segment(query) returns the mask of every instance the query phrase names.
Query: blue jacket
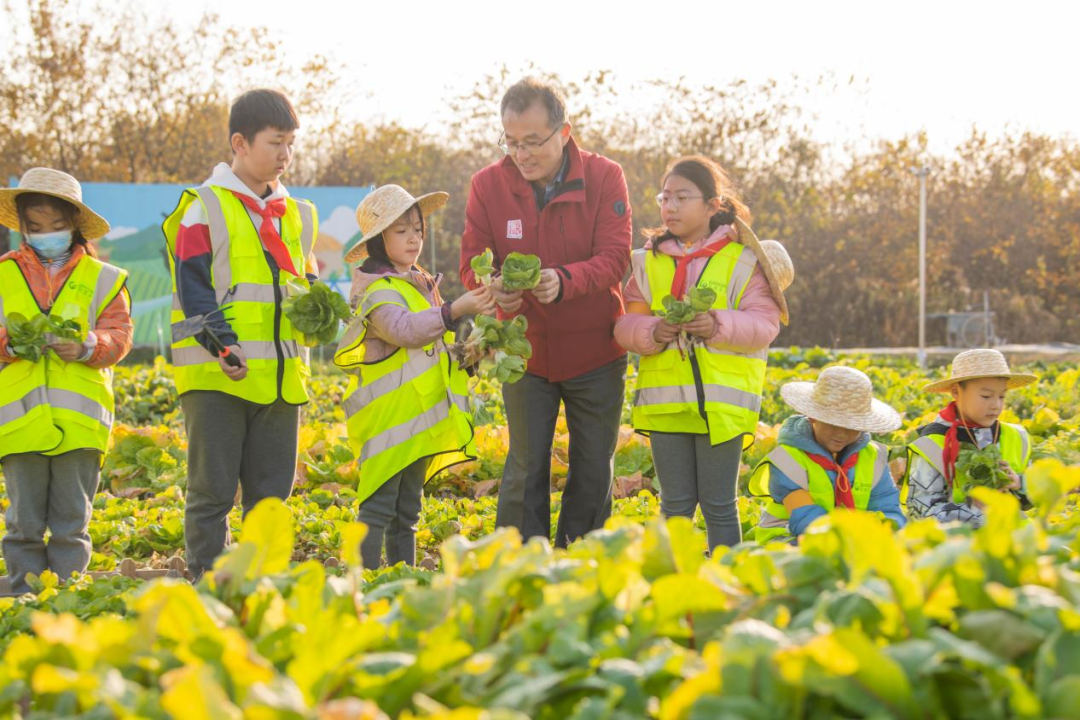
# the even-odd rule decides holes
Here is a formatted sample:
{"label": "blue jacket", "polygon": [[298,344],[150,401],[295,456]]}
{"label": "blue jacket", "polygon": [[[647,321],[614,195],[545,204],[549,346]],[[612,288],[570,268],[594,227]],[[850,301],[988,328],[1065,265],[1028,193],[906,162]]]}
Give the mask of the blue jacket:
{"label": "blue jacket", "polygon": [[[814,438],[809,418],[799,415],[790,417],[783,425],[778,437],[778,443],[796,448],[805,452],[829,457],[830,453],[818,444]],[[902,528],[907,522],[901,509],[899,490],[890,475],[875,484],[870,496],[867,512],[880,512]],[[827,509],[813,504],[794,509],[789,518],[789,532],[795,536],[801,535],[814,520],[827,514]],[[791,492],[801,488],[774,466],[770,468],[769,493],[775,501],[782,504],[785,497]],[[870,434],[863,433],[841,452],[838,459],[841,464],[853,455],[864,449],[870,443]],[[826,471],[831,482],[835,483],[837,473]],[[883,474],[890,474],[887,466]]]}

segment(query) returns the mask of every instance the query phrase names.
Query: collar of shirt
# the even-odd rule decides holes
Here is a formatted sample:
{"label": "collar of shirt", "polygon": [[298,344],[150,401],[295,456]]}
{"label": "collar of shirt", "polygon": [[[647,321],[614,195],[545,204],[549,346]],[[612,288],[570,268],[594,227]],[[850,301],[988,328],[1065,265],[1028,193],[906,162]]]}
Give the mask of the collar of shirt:
{"label": "collar of shirt", "polygon": [[564,149],[563,160],[561,167],[553,180],[542,189],[538,187],[535,183],[532,185],[538,206],[541,211],[555,196],[559,187],[564,181],[569,168],[569,153],[567,149]]}

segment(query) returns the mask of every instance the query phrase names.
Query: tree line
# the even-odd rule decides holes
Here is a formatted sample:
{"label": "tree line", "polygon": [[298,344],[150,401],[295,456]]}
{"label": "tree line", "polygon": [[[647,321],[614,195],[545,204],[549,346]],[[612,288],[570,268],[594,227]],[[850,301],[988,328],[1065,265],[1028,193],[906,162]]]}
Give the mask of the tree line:
{"label": "tree line", "polygon": [[[946,155],[930,152],[925,134],[851,144],[840,153],[817,137],[801,106],[805,97],[832,91],[829,81],[814,79],[752,83],[735,78],[704,85],[666,79],[628,85],[608,70],[561,78],[579,145],[617,160],[625,170],[633,207],[635,247],[645,242],[641,230],[660,224],[654,199],[665,164],[678,155],[700,153],[717,159],[739,182],[759,237],[781,239],[796,262],[796,281],[789,291],[792,321],[777,343],[837,347],[911,345],[917,338],[918,182],[910,168],[928,165],[928,310],[942,312],[981,308],[985,291],[996,314],[996,334],[1012,342],[1080,341],[1080,292],[1076,291],[1080,250],[1080,146],[1073,138],[1021,133],[991,135],[974,128],[968,138]],[[344,80],[330,57],[291,57],[265,28],[232,28],[210,13],[192,30],[179,29],[133,5],[103,6],[91,15],[80,15],[73,0],[30,0],[24,8],[6,7],[7,23],[14,28],[0,91],[0,180],[39,164],[59,168],[84,181],[198,183],[229,153],[225,130],[230,100],[244,88],[269,85],[289,92],[302,120],[302,137],[287,184],[369,186],[395,181],[413,191],[448,190],[452,201],[433,223],[434,267],[446,274],[449,294],[457,289],[457,251],[472,173],[500,157],[498,103],[503,89],[531,68],[501,68],[445,99],[442,116],[419,128],[391,122],[363,122],[343,116],[342,106],[362,92],[363,78]]]}

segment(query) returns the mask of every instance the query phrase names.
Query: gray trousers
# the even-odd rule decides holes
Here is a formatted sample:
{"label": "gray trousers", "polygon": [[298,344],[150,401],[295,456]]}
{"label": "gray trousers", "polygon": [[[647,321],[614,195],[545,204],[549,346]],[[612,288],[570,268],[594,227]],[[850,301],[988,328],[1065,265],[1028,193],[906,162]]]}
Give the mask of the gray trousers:
{"label": "gray trousers", "polygon": [[361,554],[364,568],[377,569],[381,566],[383,545],[385,540],[387,564],[392,566],[400,562],[415,566],[417,526],[422,507],[422,496],[427,460],[420,460],[409,466],[382,485],[360,505],[358,516],[360,521],[367,525],[368,532],[361,544]]}
{"label": "gray trousers", "polygon": [[[92,511],[92,502],[99,481],[101,452],[83,448],[52,457],[37,453],[14,454],[4,457],[2,461],[4,479],[10,503],[6,516],[7,532],[1,543],[13,592],[23,593],[31,591],[26,579],[27,572],[39,575],[49,568],[65,581],[73,574],[85,572],[91,556],[91,540],[87,531]],[[43,540],[47,529],[51,534],[48,544]]]}
{"label": "gray trousers", "polygon": [[299,407],[278,401],[270,405],[258,405],[224,393],[195,391],[184,394],[180,399],[188,440],[188,484],[185,517],[186,558],[190,572],[197,578],[212,565],[225,546],[231,542],[227,516],[233,507],[238,485],[242,494],[242,508],[245,516],[260,500],[271,497],[286,499],[291,493],[296,469],[299,420]]}
{"label": "gray trousers", "polygon": [[650,439],[655,468],[660,487],[661,511],[665,517],[694,517],[696,507],[700,504],[705,521],[710,551],[720,545],[731,546],[741,542],[741,528],[736,501],[743,440],[741,436],[715,446],[711,444],[708,435],[700,434],[650,432]]}
{"label": "gray trousers", "polygon": [[611,513],[611,492],[613,464],[624,400],[627,360],[626,356],[573,379],[555,383],[529,373],[516,383],[504,385],[503,393],[509,432],[509,448],[498,497],[496,525],[517,527],[525,539],[537,536],[550,537],[550,492],[552,447],[560,403],[564,403],[569,434],[569,469],[556,531],[555,545],[560,548],[602,526]]}

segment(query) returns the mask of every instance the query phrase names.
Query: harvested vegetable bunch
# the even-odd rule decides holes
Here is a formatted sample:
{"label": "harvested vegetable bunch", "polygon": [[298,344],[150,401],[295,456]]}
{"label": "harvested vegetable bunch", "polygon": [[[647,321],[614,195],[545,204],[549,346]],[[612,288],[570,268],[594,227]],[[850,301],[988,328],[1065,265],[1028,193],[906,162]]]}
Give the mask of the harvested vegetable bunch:
{"label": "harvested vegetable bunch", "polygon": [[511,291],[530,290],[536,287],[539,283],[541,271],[541,261],[536,255],[527,255],[516,252],[510,252],[502,264],[502,282],[504,290]]}
{"label": "harvested vegetable bunch", "polygon": [[1004,459],[997,444],[992,444],[982,449],[969,445],[964,445],[959,452],[956,464],[956,482],[960,484],[961,489],[966,493],[975,487],[987,487],[1000,490],[1005,489],[1011,484],[1012,480],[1004,465]]}
{"label": "harvested vegetable bunch", "polygon": [[692,287],[687,296],[686,300],[681,301],[668,294],[662,301],[665,311],[664,318],[669,324],[678,325],[688,323],[700,314],[706,312],[712,308],[716,299],[716,292],[709,288]]}
{"label": "harvested vegetable bunch", "polygon": [[526,318],[520,315],[510,320],[503,321],[482,314],[475,319],[475,325],[465,342],[456,343],[453,350],[462,368],[478,364],[483,359],[490,356],[494,364],[484,372],[486,376],[507,383],[517,382],[523,375],[532,352],[531,342],[525,337],[528,325]]}
{"label": "harvested vegetable bunch", "polygon": [[308,347],[331,343],[336,339],[342,321],[349,319],[352,315],[349,306],[341,295],[322,282],[316,281],[310,289],[299,283],[290,283],[290,295],[282,303],[282,309],[294,327],[302,336],[302,344]]}
{"label": "harvested vegetable bunch", "polygon": [[19,312],[11,312],[6,315],[6,327],[9,339],[9,346],[12,352],[16,357],[33,362],[39,361],[43,356],[50,341],[46,334],[51,331],[49,318],[45,314],[38,313],[31,318],[27,318]]}
{"label": "harvested vegetable bunch", "polygon": [[488,248],[481,254],[473,257],[469,262],[474,274],[484,286],[490,285],[494,271],[493,263],[494,259],[492,249]]}

